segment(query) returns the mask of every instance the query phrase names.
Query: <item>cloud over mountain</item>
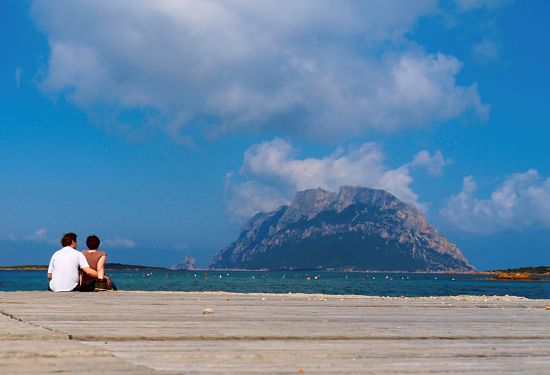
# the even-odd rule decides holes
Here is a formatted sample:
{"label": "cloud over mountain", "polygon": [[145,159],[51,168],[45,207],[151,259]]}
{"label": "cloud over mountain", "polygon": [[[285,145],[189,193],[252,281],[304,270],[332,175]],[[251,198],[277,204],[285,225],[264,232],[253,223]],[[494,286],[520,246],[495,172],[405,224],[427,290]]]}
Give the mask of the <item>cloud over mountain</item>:
{"label": "cloud over mountain", "polygon": [[421,209],[426,209],[411,186],[413,179],[410,172],[415,168],[424,168],[436,174],[441,172],[443,167],[447,162],[439,150],[432,156],[428,151],[422,150],[410,162],[392,169],[385,165],[385,156],[381,147],[374,143],[366,143],[358,147],[339,148],[331,154],[320,158],[298,158],[296,149],[289,142],[279,139],[274,140],[252,146],[245,154],[244,162],[239,175],[229,174],[226,178],[226,189],[229,203],[228,212],[235,216],[248,217],[259,211],[268,211],[289,202],[297,191],[313,188],[321,188],[334,191],[343,185],[361,186],[384,189],[408,203],[414,204]]}
{"label": "cloud over mountain", "polygon": [[428,125],[466,116],[476,119],[486,119],[489,107],[482,103],[475,83],[463,85],[456,81],[462,63],[454,57],[440,53],[428,53],[409,37],[418,19],[438,14],[438,2],[430,0],[409,2],[395,1],[308,0],[298,1],[197,0],[115,1],[52,1],[36,0],[33,5],[33,18],[48,37],[50,56],[41,88],[54,95],[61,95],[103,122],[118,126],[158,128],[180,140],[188,141],[194,127],[199,127],[199,133],[211,135],[244,130],[260,131],[275,128],[289,134],[322,139],[347,138],[376,130],[391,131]]}

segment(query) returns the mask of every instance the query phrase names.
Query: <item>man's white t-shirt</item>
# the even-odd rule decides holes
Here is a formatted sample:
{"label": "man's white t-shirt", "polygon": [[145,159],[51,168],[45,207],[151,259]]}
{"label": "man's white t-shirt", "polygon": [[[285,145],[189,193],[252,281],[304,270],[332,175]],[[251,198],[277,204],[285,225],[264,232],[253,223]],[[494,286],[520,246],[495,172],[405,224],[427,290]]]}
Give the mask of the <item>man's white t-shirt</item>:
{"label": "man's white t-shirt", "polygon": [[49,284],[51,290],[55,292],[68,291],[72,291],[79,283],[79,269],[88,268],[89,265],[84,255],[78,251],[69,246],[66,246],[54,253],[49,263],[48,272],[52,274],[52,278]]}

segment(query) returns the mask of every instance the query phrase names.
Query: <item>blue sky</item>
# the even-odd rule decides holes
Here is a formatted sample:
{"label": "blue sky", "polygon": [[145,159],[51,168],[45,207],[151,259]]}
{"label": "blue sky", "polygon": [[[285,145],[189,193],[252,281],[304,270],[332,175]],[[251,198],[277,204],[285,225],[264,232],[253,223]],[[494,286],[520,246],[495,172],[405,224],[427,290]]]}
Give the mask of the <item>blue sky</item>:
{"label": "blue sky", "polygon": [[44,264],[58,245],[58,239],[65,231],[100,235],[112,262],[171,266],[189,253],[206,266],[212,254],[236,238],[240,225],[253,213],[287,203],[297,190],[314,187],[336,190],[340,185],[362,185],[386,189],[424,212],[431,223],[460,247],[467,258],[480,269],[550,264],[550,112],[548,102],[550,53],[548,49],[550,3],[543,1],[458,0],[454,1],[236,1],[91,1],[7,1],[1,3],[0,118],[0,217],[0,264]]}

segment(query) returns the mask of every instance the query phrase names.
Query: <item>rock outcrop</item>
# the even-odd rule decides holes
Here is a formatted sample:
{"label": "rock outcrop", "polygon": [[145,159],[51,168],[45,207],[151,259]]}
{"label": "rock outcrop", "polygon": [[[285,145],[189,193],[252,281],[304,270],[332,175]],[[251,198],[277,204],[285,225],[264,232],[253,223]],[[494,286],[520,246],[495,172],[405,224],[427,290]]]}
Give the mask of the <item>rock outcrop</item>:
{"label": "rock outcrop", "polygon": [[202,269],[197,265],[196,259],[194,257],[187,255],[181,262],[171,268],[174,270],[198,270]]}
{"label": "rock outcrop", "polygon": [[413,207],[402,202],[388,192],[369,188],[344,186],[336,193],[317,188],[299,192],[289,206],[282,206],[272,212],[256,214],[242,229],[238,239],[216,254],[210,267],[216,269],[324,270],[375,270],[441,272],[448,271],[463,272],[476,270],[464,257],[458,247],[447,240],[428,224],[423,214]]}

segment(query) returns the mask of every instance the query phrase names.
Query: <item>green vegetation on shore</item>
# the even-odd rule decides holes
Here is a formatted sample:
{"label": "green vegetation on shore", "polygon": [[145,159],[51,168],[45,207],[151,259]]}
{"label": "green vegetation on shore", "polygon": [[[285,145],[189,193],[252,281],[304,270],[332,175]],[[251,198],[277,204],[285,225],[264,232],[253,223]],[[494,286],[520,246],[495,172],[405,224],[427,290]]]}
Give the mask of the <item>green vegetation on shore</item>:
{"label": "green vegetation on shore", "polygon": [[526,267],[505,269],[493,270],[481,272],[483,274],[490,274],[494,275],[493,280],[511,280],[515,281],[530,280],[542,280],[541,275],[550,275],[550,266],[535,266],[533,267]]}
{"label": "green vegetation on shore", "polygon": [[532,267],[525,267],[517,268],[505,269],[501,269],[489,271],[487,272],[498,273],[520,273],[541,274],[550,274],[550,266],[536,266]]}
{"label": "green vegetation on shore", "polygon": [[16,266],[0,266],[0,270],[47,270],[48,266],[42,265],[20,265]]}
{"label": "green vegetation on shore", "polygon": [[[161,270],[167,268],[160,267],[156,267],[137,265],[130,265],[118,263],[108,263],[105,267],[106,270]],[[45,265],[19,265],[15,266],[0,266],[0,270],[47,270],[49,266]]]}

